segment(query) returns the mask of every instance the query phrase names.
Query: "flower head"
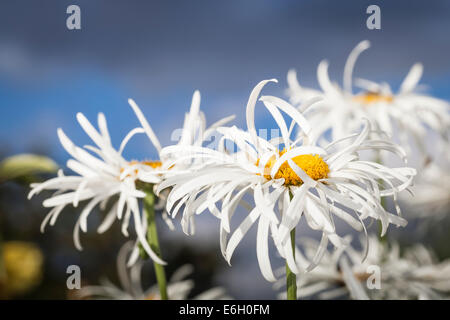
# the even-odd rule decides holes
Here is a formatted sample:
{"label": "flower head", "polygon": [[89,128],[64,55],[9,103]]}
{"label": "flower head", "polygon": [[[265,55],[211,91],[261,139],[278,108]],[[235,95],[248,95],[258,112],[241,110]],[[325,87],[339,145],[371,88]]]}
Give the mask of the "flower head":
{"label": "flower head", "polygon": [[417,89],[424,67],[418,63],[413,66],[403,81],[398,92],[394,93],[387,83],[377,83],[363,79],[356,79],[355,84],[363,89],[359,93],[353,93],[353,69],[359,55],[371,46],[368,40],[359,43],[351,52],[345,64],[342,89],[335,83],[330,81],[328,74],[328,61],[322,61],[318,67],[317,74],[320,90],[315,90],[302,87],[297,80],[295,71],[291,70],[288,74],[288,81],[289,85],[288,94],[292,103],[297,105],[306,101],[312,96],[320,96],[324,100],[309,110],[308,117],[315,129],[315,138],[323,137],[323,133],[330,129],[332,140],[336,140],[358,131],[361,127],[363,118],[369,119],[375,131],[380,130],[390,135],[397,134],[403,146],[409,151],[411,145],[407,137],[412,137],[421,151],[426,152],[424,141],[426,130],[430,128],[448,140],[450,118],[449,114],[450,106],[447,102],[420,93]]}
{"label": "flower head", "polygon": [[[182,221],[185,232],[189,232],[191,218],[207,209],[221,220],[220,239],[222,253],[229,263],[237,246],[253,224],[258,224],[257,243],[257,256],[263,276],[270,281],[274,281],[268,250],[268,238],[272,237],[279,253],[296,273],[300,272],[295,262],[292,245],[289,237],[290,233],[300,222],[303,217],[309,227],[322,233],[322,240],[316,256],[308,269],[316,265],[330,240],[338,248],[344,244],[335,227],[334,217],[339,217],[361,232],[365,227],[363,220],[370,217],[381,221],[383,235],[389,224],[405,225],[406,221],[400,217],[385,211],[380,202],[382,197],[396,196],[398,192],[409,187],[416,170],[407,167],[391,168],[372,162],[359,160],[359,152],[363,150],[388,150],[404,158],[405,154],[399,147],[386,140],[369,140],[370,126],[367,122],[360,134],[347,137],[322,148],[311,143],[311,126],[299,111],[287,102],[275,96],[261,96],[259,99],[275,119],[282,137],[268,140],[258,137],[254,121],[256,102],[264,85],[274,80],[266,80],[259,83],[252,91],[246,108],[247,124],[246,132],[235,127],[222,127],[217,129],[223,136],[219,143],[218,150],[173,146],[163,149],[162,154],[186,152],[194,159],[201,159],[205,163],[196,170],[168,178],[159,185],[158,191],[173,186],[167,201],[167,210],[175,216],[184,204]],[[240,203],[250,211],[237,229],[231,235],[230,221]],[[301,133],[296,141],[291,139],[292,131],[297,126]],[[249,205],[243,199],[246,194],[252,197],[253,203]],[[292,122],[288,127],[282,112],[286,113]],[[232,152],[226,149],[230,143],[238,148]],[[318,100],[313,98],[308,104],[313,104]],[[341,147],[343,141],[349,143]]]}
{"label": "flower head", "polygon": [[35,287],[41,282],[43,272],[42,267],[44,258],[42,252],[35,244],[21,241],[8,241],[1,244],[0,251],[0,259],[3,263],[0,267],[0,296],[4,296],[9,297],[23,294]]}
{"label": "flower head", "polygon": [[[333,299],[345,297],[356,299],[441,299],[449,296],[450,288],[450,260],[437,262],[433,252],[422,245],[415,245],[404,250],[400,250],[398,243],[394,242],[390,245],[379,241],[376,236],[370,236],[367,243],[361,237],[359,245],[363,249],[357,250],[350,246],[343,250],[325,253],[320,265],[315,269],[301,275],[298,279],[298,292],[300,298],[313,297],[324,299]],[[298,265],[307,265],[309,259],[314,256],[317,243],[314,239],[304,239],[304,253],[298,251],[296,256]],[[279,281],[274,286],[279,289],[283,284]],[[283,298],[285,293],[281,293],[279,298]],[[280,273],[285,272],[280,269]]]}
{"label": "flower head", "polygon": [[94,146],[77,147],[66,135],[62,129],[58,129],[58,136],[62,145],[72,158],[67,161],[67,167],[76,174],[67,176],[60,170],[58,176],[42,183],[33,184],[29,198],[44,190],[55,190],[54,195],[43,202],[44,207],[52,208],[43,221],[41,227],[42,233],[47,224],[54,225],[59,215],[68,204],[77,207],[81,201],[88,201],[81,212],[75,226],[73,234],[75,246],[82,251],[82,247],[79,236],[80,230],[87,233],[87,220],[89,215],[97,205],[104,209],[110,201],[113,205],[97,230],[100,234],[109,229],[115,220],[122,220],[122,233],[128,237],[129,220],[133,217],[136,233],[139,241],[151,258],[161,264],[166,264],[152,251],[145,237],[146,218],[140,213],[138,199],[145,197],[145,193],[137,189],[136,181],[140,180],[145,168],[150,166],[144,163],[130,162],[123,158],[122,153],[128,141],[134,134],[143,131],[139,128],[133,130],[124,138],[119,149],[115,149],[112,145],[105,117],[101,112],[98,116],[98,122],[99,130],[95,129],[83,114],[77,113],[77,119],[80,125],[95,144]]}

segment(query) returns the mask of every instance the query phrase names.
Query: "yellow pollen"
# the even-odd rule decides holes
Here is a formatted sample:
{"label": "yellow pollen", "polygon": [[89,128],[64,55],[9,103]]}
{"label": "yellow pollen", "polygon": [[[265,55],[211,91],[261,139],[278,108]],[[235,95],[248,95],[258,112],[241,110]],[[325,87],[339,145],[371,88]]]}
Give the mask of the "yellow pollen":
{"label": "yellow pollen", "polygon": [[[300,167],[306,174],[314,180],[324,179],[328,177],[329,168],[326,162],[318,155],[305,154],[307,155],[300,155],[293,158],[292,159],[296,165]],[[303,184],[303,182],[300,178],[295,172],[289,165],[287,161],[280,166],[274,177],[276,179],[285,178],[284,186],[299,186]],[[276,160],[274,155],[267,163],[264,169],[264,177],[269,180],[271,180],[270,172]],[[284,150],[279,153],[281,157],[286,151]],[[259,158],[256,163],[257,167],[259,163]]]}
{"label": "yellow pollen", "polygon": [[[138,161],[132,160],[134,161],[130,161],[130,165],[141,164],[148,166],[154,169],[158,168],[162,166],[162,162],[160,161]],[[135,169],[135,174],[138,174],[139,170],[137,169]],[[121,174],[124,170],[124,168],[121,168],[120,171]]]}
{"label": "yellow pollen", "polygon": [[363,104],[368,105],[376,103],[385,102],[389,103],[393,101],[393,97],[390,95],[384,95],[374,92],[367,92],[367,93],[360,95],[354,97],[353,100],[356,102],[362,103]]}
{"label": "yellow pollen", "polygon": [[142,161],[144,162],[140,162],[143,164],[151,167],[155,169],[160,167],[162,166],[162,162],[160,161]]}

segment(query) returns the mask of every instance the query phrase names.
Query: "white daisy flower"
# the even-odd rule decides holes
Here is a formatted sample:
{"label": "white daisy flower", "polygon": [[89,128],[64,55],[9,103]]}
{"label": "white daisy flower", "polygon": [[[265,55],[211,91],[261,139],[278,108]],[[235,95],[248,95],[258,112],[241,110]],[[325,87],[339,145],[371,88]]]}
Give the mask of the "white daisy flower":
{"label": "white daisy flower", "polygon": [[[450,259],[438,263],[432,251],[421,245],[415,245],[402,251],[397,243],[393,243],[389,246],[386,242],[381,242],[374,236],[369,236],[368,254],[365,249],[357,250],[349,246],[344,252],[338,251],[325,253],[320,265],[313,270],[302,274],[298,278],[298,295],[302,298],[309,297],[323,299],[334,299],[348,297],[354,299],[440,299],[449,297],[450,289]],[[304,254],[297,252],[297,263],[301,266],[306,266],[308,262],[315,254],[316,241],[311,239],[304,239]],[[283,286],[283,282],[279,281],[273,286],[277,289]],[[360,246],[366,246],[364,239],[360,239]],[[285,293],[279,293],[279,298],[284,299]],[[282,274],[284,270],[280,269],[278,273]]]}
{"label": "white daisy flower", "polygon": [[323,103],[312,108],[308,118],[315,128],[317,138],[330,129],[332,140],[340,139],[358,130],[361,126],[361,119],[365,118],[369,119],[374,129],[384,131],[391,136],[397,132],[401,143],[409,152],[409,138],[414,139],[418,148],[425,153],[424,140],[428,127],[447,139],[450,125],[450,106],[448,102],[425,95],[418,92],[418,84],[423,72],[423,67],[419,62],[413,66],[401,84],[399,91],[395,95],[387,83],[377,83],[362,79],[356,79],[355,84],[364,90],[353,94],[353,70],[357,59],[361,52],[370,47],[370,42],[366,40],[359,43],[351,52],[345,65],[343,79],[343,89],[329,79],[328,72],[328,61],[323,61],[318,65],[317,76],[321,91],[305,88],[298,84],[295,71],[291,70],[288,74],[288,80],[289,86],[288,93],[291,102],[295,105],[307,101],[312,95],[323,97]]}
{"label": "white daisy flower", "polygon": [[[180,174],[180,173],[192,170],[199,164],[198,161],[193,161],[182,152],[165,155],[161,153],[162,148],[160,143],[151,126],[134,100],[130,99],[128,101],[136,115],[144,131],[157,151],[160,159],[150,162],[154,165],[141,167],[140,180],[144,182],[153,184],[155,189],[161,181],[168,177]],[[200,93],[197,89],[193,95],[190,110],[185,116],[183,127],[179,135],[172,138],[178,139],[177,146],[184,147],[194,146],[195,147],[200,147],[210,140],[217,132],[216,129],[234,119],[234,115],[223,118],[213,124],[209,127],[206,126],[206,119],[204,114],[200,109],[201,98]],[[162,200],[159,205],[162,209],[165,204],[166,193],[160,193],[158,199]],[[172,230],[174,224],[167,218],[167,214],[164,210],[163,218]]]}
{"label": "white daisy flower", "polygon": [[[61,129],[57,131],[59,139],[62,145],[72,158],[67,161],[67,167],[77,174],[67,176],[60,170],[57,177],[44,182],[32,185],[32,189],[28,197],[30,198],[44,190],[56,190],[55,194],[43,202],[43,207],[53,208],[42,222],[41,229],[43,233],[47,224],[54,225],[59,215],[66,206],[70,204],[77,208],[81,201],[89,201],[84,207],[75,225],[73,235],[76,248],[82,250],[79,235],[80,230],[87,233],[87,220],[89,215],[98,204],[104,210],[109,201],[113,201],[111,209],[97,230],[100,234],[109,229],[115,220],[122,220],[122,233],[128,237],[128,225],[132,216],[136,232],[139,241],[149,256],[155,261],[161,264],[166,264],[151,249],[146,239],[146,217],[140,213],[138,199],[145,197],[145,193],[136,188],[136,181],[141,180],[142,169],[147,166],[152,167],[152,163],[141,164],[127,161],[122,157],[122,152],[130,138],[137,133],[144,131],[140,128],[134,129],[125,137],[117,151],[112,145],[105,117],[101,112],[98,116],[98,132],[82,113],[77,113],[78,122],[96,146],[87,146],[80,148],[71,141]],[[149,180],[149,175],[146,171],[145,178]],[[153,179],[157,179],[156,172]]]}
{"label": "white daisy flower", "polygon": [[[120,286],[113,284],[109,279],[102,279],[100,285],[94,286],[86,286],[77,291],[77,297],[81,299],[98,299],[121,300],[160,300],[160,296],[158,284],[143,288],[141,276],[144,262],[140,261],[131,267],[127,267],[126,263],[128,254],[129,255],[133,248],[132,243],[126,243],[119,252],[117,259],[117,269]],[[183,265],[175,271],[169,280],[167,287],[168,294],[172,300],[186,300],[194,287],[194,281],[186,279],[193,271],[192,265]],[[193,297],[192,300],[216,300],[231,299],[222,287],[215,287]]]}
{"label": "white daisy flower", "polygon": [[[203,168],[168,178],[159,185],[158,190],[173,187],[168,197],[166,209],[169,213],[176,214],[184,204],[183,219],[186,226],[195,214],[199,214],[206,209],[221,219],[220,242],[223,256],[229,263],[235,249],[253,224],[258,224],[257,241],[257,257],[263,276],[270,281],[275,281],[269,257],[268,240],[271,234],[280,255],[285,259],[293,272],[299,273],[289,235],[304,217],[309,228],[322,232],[322,240],[316,256],[308,269],[316,265],[325,251],[329,240],[337,247],[343,246],[342,240],[337,234],[334,222],[335,215],[361,232],[365,228],[363,220],[369,217],[381,221],[383,235],[390,223],[401,226],[407,222],[400,217],[385,211],[380,202],[382,197],[396,196],[398,192],[409,186],[415,173],[414,169],[405,167],[391,168],[372,162],[359,160],[359,152],[363,150],[387,150],[404,158],[405,154],[399,147],[386,140],[369,140],[370,128],[368,122],[360,133],[335,142],[323,148],[310,144],[311,127],[299,111],[287,102],[275,96],[263,96],[259,98],[273,117],[281,132],[281,138],[269,140],[258,137],[254,121],[256,103],[261,90],[267,82],[278,82],[274,79],[260,82],[251,93],[246,109],[247,131],[224,127],[217,129],[223,136],[220,141],[218,151],[206,148],[171,146],[162,150],[161,154],[184,153],[191,157],[205,161]],[[247,193],[253,197],[254,204],[248,207],[250,212],[228,240],[231,219],[238,205]],[[295,141],[291,140],[292,131],[297,125],[301,131],[300,138]],[[229,142],[238,147],[238,152],[229,154],[226,147]],[[289,127],[280,111],[288,115],[292,122]],[[350,142],[344,147],[340,147],[342,142]],[[215,205],[221,201],[221,209]],[[309,105],[318,100],[313,99]]]}

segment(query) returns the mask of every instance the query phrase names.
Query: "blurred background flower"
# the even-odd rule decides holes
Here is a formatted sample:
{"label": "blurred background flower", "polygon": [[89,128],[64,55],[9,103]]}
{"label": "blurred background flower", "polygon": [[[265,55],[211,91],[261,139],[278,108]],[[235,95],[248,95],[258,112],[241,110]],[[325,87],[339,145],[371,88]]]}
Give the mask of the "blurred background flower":
{"label": "blurred background flower", "polygon": [[[371,235],[366,243],[365,237],[360,237],[356,244],[359,249],[349,247],[345,252],[336,250],[333,254],[326,253],[321,264],[315,269],[308,273],[301,275],[298,280],[298,290],[301,298],[338,299],[348,298],[361,300],[378,299],[404,300],[409,299],[448,299],[450,291],[450,259],[437,263],[434,252],[421,244],[414,245],[401,252],[399,245],[394,241],[388,243],[379,241],[378,237]],[[297,255],[297,261],[299,265],[307,265],[307,259],[313,256],[318,242],[312,239],[305,239],[305,255]],[[284,282],[280,281],[273,286],[278,288],[283,286]],[[279,297],[283,298],[286,294],[281,291]],[[280,273],[286,272],[281,269]]]}
{"label": "blurred background flower", "polygon": [[[133,244],[131,241],[124,244],[121,248],[118,254],[116,264],[119,281],[120,285],[116,285],[106,278],[101,279],[99,285],[85,286],[78,291],[74,297],[81,299],[100,299],[123,300],[161,300],[158,284],[150,285],[144,284],[142,280],[143,270],[148,271],[148,269],[143,269],[146,264],[142,259],[131,267],[127,267],[127,260],[133,249]],[[179,267],[171,276],[168,280],[167,292],[171,300],[185,300],[189,299],[198,300],[209,300],[232,299],[225,292],[223,288],[217,287],[209,289],[195,296],[191,296],[190,292],[195,287],[195,283],[189,278],[193,272],[193,265],[186,264]]]}
{"label": "blurred background flower", "polygon": [[40,282],[42,278],[43,256],[41,250],[34,244],[29,242],[13,241],[9,241],[2,244],[1,250],[2,258],[2,263],[0,271],[0,297],[11,298],[23,294],[37,286]]}

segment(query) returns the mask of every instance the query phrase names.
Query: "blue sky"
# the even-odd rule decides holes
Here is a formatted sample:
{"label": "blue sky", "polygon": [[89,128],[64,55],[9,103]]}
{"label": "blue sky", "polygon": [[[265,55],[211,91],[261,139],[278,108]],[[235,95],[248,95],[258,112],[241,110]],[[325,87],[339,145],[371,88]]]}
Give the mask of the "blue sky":
{"label": "blue sky", "polygon": [[[364,39],[372,40],[372,48],[362,55],[357,65],[356,76],[388,81],[396,87],[414,62],[421,61],[426,66],[422,82],[430,86],[430,94],[449,99],[450,64],[445,53],[450,50],[450,41],[445,31],[450,29],[449,5],[441,1],[413,1],[379,2],[382,14],[382,30],[370,31],[365,26],[365,9],[371,2],[353,1],[337,4],[331,1],[250,1],[244,3],[236,1],[219,2],[203,1],[177,2],[172,1],[158,2],[130,1],[113,2],[97,1],[33,1],[1,2],[0,7],[0,139],[4,152],[11,153],[45,149],[62,162],[66,156],[59,147],[55,132],[61,126],[78,144],[88,142],[75,120],[75,113],[81,111],[93,121],[100,110],[106,114],[114,140],[119,144],[121,137],[137,123],[126,101],[132,96],[142,108],[164,144],[169,142],[171,130],[180,127],[194,90],[199,89],[202,94],[202,106],[210,122],[233,113],[237,114],[237,125],[244,125],[244,107],[250,90],[259,80],[275,77],[280,80],[279,85],[271,87],[272,93],[283,94],[287,69],[297,68],[301,83],[317,88],[315,73],[318,62],[325,58],[331,62],[330,75],[339,82],[346,56],[356,43]],[[82,16],[82,30],[70,31],[65,28],[65,8],[70,4],[79,4]],[[128,149],[129,157],[154,157],[154,152],[144,139],[137,139]]]}

